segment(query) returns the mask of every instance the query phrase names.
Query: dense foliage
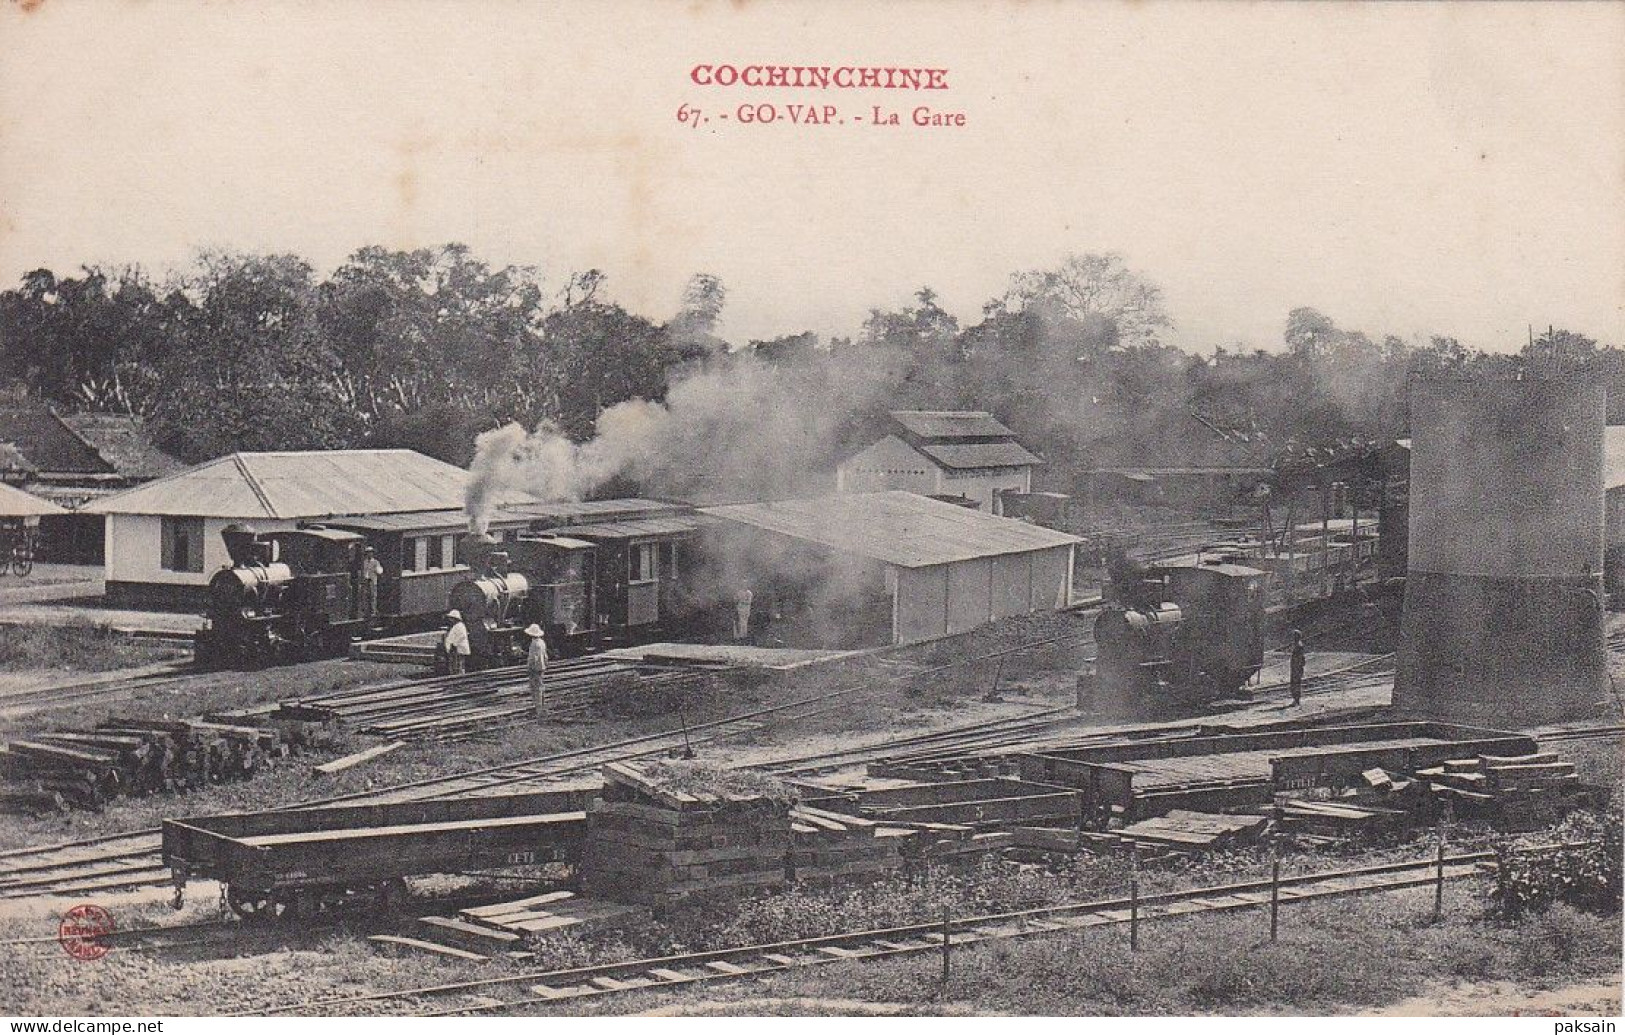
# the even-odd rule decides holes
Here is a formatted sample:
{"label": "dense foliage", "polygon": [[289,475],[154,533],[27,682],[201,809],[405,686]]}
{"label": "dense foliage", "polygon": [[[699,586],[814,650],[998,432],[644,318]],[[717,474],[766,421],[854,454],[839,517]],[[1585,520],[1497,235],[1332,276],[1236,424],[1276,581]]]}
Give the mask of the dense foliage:
{"label": "dense foliage", "polygon": [[1612,385],[1625,413],[1625,354],[1571,332],[1551,330],[1517,356],[1486,356],[1446,336],[1420,344],[1340,328],[1310,307],[1288,313],[1281,348],[1250,350],[1218,345],[1196,356],[1164,343],[1173,322],[1157,286],[1114,254],[1075,255],[1050,270],[1019,271],[973,326],[961,326],[928,287],[900,311],[872,310],[857,337],[823,341],[809,331],[731,345],[716,335],[727,292],[716,276],[696,274],[664,323],[630,312],[608,299],[601,271],[577,272],[550,289],[531,267],[494,268],[456,244],[405,252],[365,247],[323,279],[298,256],[204,253],[188,268],[158,278],[140,269],[84,269],[75,277],[37,269],[0,295],[0,381],[60,407],[144,415],[163,447],[191,462],[233,450],[405,446],[467,464],[476,432],[515,420],[529,428],[546,421],[577,440],[591,436],[603,411],[630,398],[658,400],[692,372],[748,362],[767,367],[820,409],[807,422],[835,417],[843,432],[827,444],[831,453],[868,434],[886,409],[898,407],[991,409],[1061,471],[1101,439],[1150,446],[1162,430],[1189,418],[1279,446],[1404,434],[1404,379],[1414,369],[1588,365]]}
{"label": "dense foliage", "polygon": [[1557,848],[1531,850],[1510,846],[1498,852],[1496,900],[1504,914],[1513,917],[1561,903],[1592,913],[1617,914],[1622,906],[1622,859],[1625,855],[1620,810],[1617,802],[1598,822],[1578,829],[1560,827]]}

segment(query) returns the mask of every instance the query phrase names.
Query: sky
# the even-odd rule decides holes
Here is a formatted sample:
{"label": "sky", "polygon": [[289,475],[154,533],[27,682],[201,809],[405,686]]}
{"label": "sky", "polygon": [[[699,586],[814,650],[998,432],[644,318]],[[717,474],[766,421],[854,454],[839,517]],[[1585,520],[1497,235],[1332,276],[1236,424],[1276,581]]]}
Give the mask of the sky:
{"label": "sky", "polygon": [[[0,286],[31,269],[136,263],[156,272],[184,264],[201,248],[300,253],[325,274],[364,244],[409,248],[461,241],[491,263],[536,265],[556,288],[572,270],[601,267],[613,298],[657,321],[671,315],[692,272],[718,274],[730,292],[721,333],[735,342],[797,332],[854,333],[871,307],[900,308],[925,284],[963,321],[974,322],[1017,270],[1052,267],[1070,252],[1115,252],[1164,290],[1176,345],[1201,352],[1222,344],[1278,348],[1288,311],[1313,305],[1344,327],[1409,338],[1444,333],[1481,347],[1509,351],[1550,323],[1625,346],[1625,4],[1047,3],[1041,0],[842,3],[443,0],[32,0],[0,7]],[[700,87],[690,69],[720,63],[945,68],[948,89],[934,92]],[[787,106],[829,104],[844,124],[790,124]],[[918,106],[965,114],[965,126],[913,127],[910,113]],[[741,125],[738,108],[773,103],[779,122]],[[872,106],[901,115],[900,127],[871,125]],[[710,121],[679,122],[685,104]]]}

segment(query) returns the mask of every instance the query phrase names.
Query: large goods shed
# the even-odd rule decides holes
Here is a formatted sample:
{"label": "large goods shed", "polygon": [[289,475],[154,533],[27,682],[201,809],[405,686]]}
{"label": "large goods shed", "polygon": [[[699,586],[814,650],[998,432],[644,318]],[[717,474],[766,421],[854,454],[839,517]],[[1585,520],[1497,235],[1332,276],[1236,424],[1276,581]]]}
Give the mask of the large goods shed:
{"label": "large goods shed", "polygon": [[703,512],[755,535],[856,560],[873,567],[890,609],[890,643],[910,643],[967,631],[990,621],[1036,611],[1056,610],[1069,604],[1074,536],[902,491],[882,492],[703,508]]}

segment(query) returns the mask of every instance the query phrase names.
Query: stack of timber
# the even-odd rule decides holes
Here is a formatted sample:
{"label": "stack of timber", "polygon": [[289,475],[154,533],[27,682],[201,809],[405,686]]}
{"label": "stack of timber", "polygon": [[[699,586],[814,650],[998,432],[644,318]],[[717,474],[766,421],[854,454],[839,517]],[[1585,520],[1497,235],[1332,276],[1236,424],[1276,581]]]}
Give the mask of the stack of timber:
{"label": "stack of timber", "polygon": [[[791,847],[790,797],[767,778],[668,763],[639,767],[617,763],[605,767],[603,795],[590,808],[581,870],[584,890],[593,895],[647,905],[662,914],[692,901],[783,886],[786,881],[786,859]],[[735,789],[734,780],[758,780],[761,786]]]}
{"label": "stack of timber", "polygon": [[0,808],[21,812],[44,812],[69,807],[95,808],[116,795],[139,795],[249,777],[267,763],[324,739],[304,724],[249,725],[210,720],[181,721],[113,718],[92,729],[71,729],[38,734],[0,746],[0,775],[8,782],[0,787]]}
{"label": "stack of timber", "polygon": [[[298,700],[280,706],[276,716],[341,722],[357,732],[398,740],[430,739],[452,741],[468,739],[498,729],[534,720],[535,712],[523,668],[503,668],[475,674],[365,688]],[[551,721],[575,721],[606,708],[606,697],[613,703],[627,697],[654,702],[687,700],[709,688],[710,672],[589,657],[557,660],[550,664],[544,683],[548,716]]]}
{"label": "stack of timber", "polygon": [[1162,816],[1140,820],[1113,831],[1095,832],[1058,828],[1019,828],[1015,832],[1016,844],[1021,849],[1041,852],[1069,854],[1084,850],[1121,850],[1138,852],[1141,858],[1149,860],[1168,855],[1186,855],[1259,843],[1270,829],[1270,820],[1264,815],[1230,815],[1175,809]]}
{"label": "stack of timber", "polygon": [[790,811],[792,843],[787,859],[788,875],[793,880],[817,884],[872,879],[901,868],[903,864],[903,838],[877,836],[879,824],[873,821],[799,804]]}
{"label": "stack of timber", "polygon": [[454,917],[421,916],[415,937],[374,936],[373,942],[466,960],[488,959],[500,956],[519,963],[534,959],[537,953],[524,948],[531,940],[565,932],[583,934],[647,920],[650,911],[645,907],[582,897],[568,891],[554,891],[518,899],[462,909]]}
{"label": "stack of timber", "polygon": [[1490,817],[1509,829],[1532,828],[1560,815],[1571,803],[1573,794],[1581,788],[1574,764],[1560,760],[1555,752],[1541,752],[1518,756],[1480,755],[1470,759],[1448,760],[1438,766],[1416,771],[1417,780],[1425,781],[1434,796],[1448,803],[1460,815]]}
{"label": "stack of timber", "polygon": [[1393,831],[1407,823],[1413,814],[1408,809],[1380,806],[1353,797],[1336,800],[1287,799],[1278,805],[1276,811],[1278,828],[1283,832],[1297,835],[1299,839],[1314,842],[1338,841],[1373,836]]}
{"label": "stack of timber", "polygon": [[979,829],[993,830],[1051,821],[1075,825],[1079,819],[1081,795],[1073,789],[1013,779],[991,778],[952,781],[852,792],[811,799],[807,804],[823,809],[885,822],[962,825]]}
{"label": "stack of timber", "polygon": [[921,822],[897,826],[887,823],[876,832],[879,837],[902,837],[899,849],[906,863],[914,868],[939,867],[954,869],[973,869],[995,853],[1001,853],[1014,845],[1014,835],[1008,831],[981,831],[963,824]]}

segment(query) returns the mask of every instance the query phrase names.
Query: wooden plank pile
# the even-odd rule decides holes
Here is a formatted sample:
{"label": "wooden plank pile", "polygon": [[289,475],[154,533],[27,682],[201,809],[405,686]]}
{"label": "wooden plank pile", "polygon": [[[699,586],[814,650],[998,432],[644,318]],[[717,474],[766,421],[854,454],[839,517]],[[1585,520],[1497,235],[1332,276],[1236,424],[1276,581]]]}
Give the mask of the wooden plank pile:
{"label": "wooden plank pile", "polygon": [[204,719],[181,721],[113,718],[95,728],[51,731],[0,745],[0,809],[17,812],[47,812],[67,807],[96,808],[113,796],[147,794],[248,777],[269,762],[323,739],[303,724],[246,725],[239,722],[212,721],[226,716],[211,716]]}
{"label": "wooden plank pile", "polygon": [[792,843],[787,859],[788,877],[798,881],[817,883],[872,879],[900,868],[903,864],[902,838],[876,836],[880,825],[868,819],[836,813],[799,804],[790,811]]}
{"label": "wooden plank pile", "polygon": [[1277,825],[1281,831],[1297,835],[1300,839],[1318,842],[1337,841],[1376,835],[1392,831],[1408,822],[1412,814],[1409,809],[1379,806],[1362,799],[1349,798],[1336,800],[1289,799],[1277,805]]}
{"label": "wooden plank pile", "polygon": [[[502,668],[480,673],[351,690],[283,703],[275,713],[278,717],[342,722],[358,732],[398,740],[432,739],[453,742],[533,720],[534,710],[523,668]],[[616,702],[634,699],[650,710],[661,702],[685,702],[706,692],[714,676],[708,671],[645,665],[597,657],[561,659],[551,663],[545,683],[549,715],[552,721],[575,721],[614,708]]]}
{"label": "wooden plank pile", "polygon": [[714,770],[694,764],[650,763],[637,767],[617,762],[604,768],[605,785],[601,797],[590,806],[581,870],[584,889],[591,894],[648,905],[661,914],[688,902],[722,894],[734,894],[784,886],[792,838],[789,790],[771,777],[734,770]]}
{"label": "wooden plank pile", "polygon": [[1416,779],[1424,782],[1434,796],[1450,803],[1459,815],[1489,816],[1514,829],[1532,827],[1557,816],[1566,808],[1570,796],[1581,787],[1575,765],[1561,760],[1555,752],[1541,752],[1522,756],[1480,755],[1474,758],[1446,761],[1438,766],[1416,771]]}
{"label": "wooden plank pile", "polygon": [[888,822],[964,825],[984,829],[1007,828],[1014,825],[1051,821],[1075,824],[1079,816],[1080,795],[1072,789],[1009,779],[970,779],[846,793],[813,799],[808,804],[831,811]]}
{"label": "wooden plank pile", "polygon": [[537,952],[525,947],[534,939],[565,932],[586,933],[647,921],[651,914],[647,907],[579,896],[569,891],[552,891],[523,898],[461,909],[455,916],[420,916],[415,936],[378,935],[368,939],[376,944],[397,949],[408,949],[447,958],[483,962],[499,956],[520,964],[537,958]]}
{"label": "wooden plank pile", "polygon": [[887,821],[877,829],[877,838],[898,838],[898,850],[907,865],[913,868],[938,867],[961,869],[975,868],[991,855],[1006,850],[1014,844],[1014,835],[1007,831],[980,831],[970,825],[927,822],[900,824]]}
{"label": "wooden plank pile", "polygon": [[1023,827],[1014,831],[1016,846],[1023,851],[1072,854],[1082,851],[1138,851],[1143,859],[1220,850],[1258,843],[1270,829],[1270,818],[1261,814],[1221,814],[1175,809],[1165,815],[1137,821],[1114,831],[1100,832],[1061,828]]}

